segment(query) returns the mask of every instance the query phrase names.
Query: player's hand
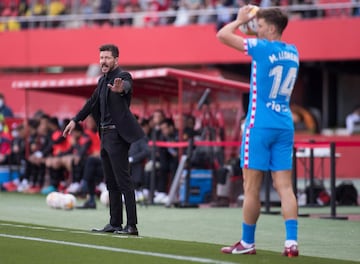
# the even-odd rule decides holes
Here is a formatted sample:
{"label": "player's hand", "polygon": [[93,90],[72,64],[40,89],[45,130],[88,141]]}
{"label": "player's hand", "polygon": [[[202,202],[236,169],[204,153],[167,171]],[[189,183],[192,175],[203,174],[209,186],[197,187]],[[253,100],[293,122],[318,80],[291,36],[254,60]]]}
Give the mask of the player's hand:
{"label": "player's hand", "polygon": [[120,78],[116,78],[114,79],[114,83],[113,85],[109,84],[108,83],[108,87],[112,90],[110,91],[121,93],[124,91],[124,81]]}
{"label": "player's hand", "polygon": [[250,5],[246,5],[242,7],[241,7],[238,12],[237,17],[237,21],[241,22],[242,24],[247,22],[252,18],[249,14],[252,8]]}
{"label": "player's hand", "polygon": [[63,137],[66,137],[67,135],[72,133],[73,129],[74,129],[76,124],[75,121],[71,120],[65,128],[63,132]]}

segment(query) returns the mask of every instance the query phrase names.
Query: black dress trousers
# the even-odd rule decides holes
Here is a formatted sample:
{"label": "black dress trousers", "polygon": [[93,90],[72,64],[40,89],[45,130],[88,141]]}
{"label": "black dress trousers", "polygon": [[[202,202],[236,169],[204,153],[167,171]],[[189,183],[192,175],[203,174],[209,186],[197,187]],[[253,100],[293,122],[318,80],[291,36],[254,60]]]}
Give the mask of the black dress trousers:
{"label": "black dress trousers", "polygon": [[131,144],[127,142],[121,137],[120,137],[116,129],[101,131],[101,156],[107,188],[109,192],[110,218],[110,224],[115,227],[120,227],[123,223],[123,210],[122,195],[124,196],[126,208],[127,220],[127,225],[137,225],[137,220],[136,203],[135,198],[134,187],[130,177],[129,169],[128,152]]}

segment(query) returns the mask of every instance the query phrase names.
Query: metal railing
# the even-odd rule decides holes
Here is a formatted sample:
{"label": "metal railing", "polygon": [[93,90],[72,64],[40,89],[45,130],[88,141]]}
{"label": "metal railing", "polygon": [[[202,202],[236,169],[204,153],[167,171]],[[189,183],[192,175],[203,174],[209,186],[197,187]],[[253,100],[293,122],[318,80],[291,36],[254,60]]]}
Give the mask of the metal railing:
{"label": "metal railing", "polygon": [[[97,13],[89,15],[79,14],[68,14],[56,16],[45,15],[39,16],[22,16],[0,17],[0,23],[7,23],[10,21],[18,21],[22,26],[22,28],[35,28],[39,27],[46,28],[52,28],[56,27],[67,28],[80,28],[86,25],[101,24],[106,23],[112,26],[118,26],[122,25],[122,21],[131,21],[126,25],[131,26],[146,26],[146,24],[137,24],[135,21],[140,18],[140,20],[146,17],[151,18],[158,18],[159,21],[158,26],[163,25],[169,25],[174,24],[174,19],[180,14],[179,11],[169,10],[167,11],[151,12],[141,12],[113,13],[105,14]],[[311,5],[292,5],[280,7],[289,13],[291,19],[293,15],[299,15],[296,17],[310,18],[310,17],[302,15],[306,12],[314,11],[311,18],[317,18],[327,16],[326,12],[336,11],[338,16],[360,16],[360,2],[351,2],[347,3],[334,3]],[[216,7],[213,9],[187,10],[186,14],[191,17],[201,17],[206,16],[212,18],[206,23],[218,23],[216,18],[219,13]],[[230,7],[226,8],[229,15],[236,15],[238,8]],[[191,22],[192,25],[198,23],[196,19]]]}

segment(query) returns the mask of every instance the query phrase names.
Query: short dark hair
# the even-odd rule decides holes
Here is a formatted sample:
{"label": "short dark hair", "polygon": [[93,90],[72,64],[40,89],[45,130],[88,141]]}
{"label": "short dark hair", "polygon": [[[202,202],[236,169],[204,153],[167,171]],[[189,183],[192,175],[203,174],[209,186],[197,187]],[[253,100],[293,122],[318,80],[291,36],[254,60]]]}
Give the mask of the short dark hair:
{"label": "short dark hair", "polygon": [[28,122],[29,127],[36,129],[39,125],[39,121],[35,119],[29,119]]}
{"label": "short dark hair", "polygon": [[101,51],[99,52],[104,51],[109,51],[111,52],[113,57],[115,58],[119,57],[119,50],[117,46],[112,44],[105,44],[101,46],[100,46],[99,50]]}
{"label": "short dark hair", "polygon": [[75,126],[73,131],[75,131],[83,133],[84,129],[83,131],[83,126],[79,123],[75,123]]}
{"label": "short dark hair", "polygon": [[257,19],[262,18],[263,18],[266,22],[275,26],[279,34],[282,34],[288,23],[288,17],[286,13],[282,10],[281,9],[276,7],[271,7],[273,8],[262,8],[258,11],[256,15]]}
{"label": "short dark hair", "polygon": [[173,119],[171,118],[166,118],[162,121],[161,121],[160,125],[165,124],[169,127],[175,127],[175,124]]}
{"label": "short dark hair", "polygon": [[140,121],[140,126],[143,127],[149,125],[149,119],[142,119],[141,123]]}
{"label": "short dark hair", "polygon": [[56,125],[54,126],[59,127],[59,121],[57,117],[53,116],[52,118],[51,116],[49,120],[50,124]]}
{"label": "short dark hair", "polygon": [[43,113],[40,118],[41,119],[46,119],[44,120],[50,121],[51,118],[50,115]]}

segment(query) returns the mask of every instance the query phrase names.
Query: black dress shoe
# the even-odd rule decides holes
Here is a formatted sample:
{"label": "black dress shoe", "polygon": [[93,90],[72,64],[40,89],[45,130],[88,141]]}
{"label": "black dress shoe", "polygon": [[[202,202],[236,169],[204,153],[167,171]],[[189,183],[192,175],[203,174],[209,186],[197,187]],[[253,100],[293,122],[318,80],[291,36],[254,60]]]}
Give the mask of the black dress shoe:
{"label": "black dress shoe", "polygon": [[121,230],[113,232],[116,234],[123,235],[129,235],[138,236],[138,229],[135,227],[137,226],[127,225]]}
{"label": "black dress shoe", "polygon": [[78,206],[75,208],[80,209],[96,209],[96,204],[95,202],[87,201],[81,206]]}
{"label": "black dress shoe", "polygon": [[93,232],[108,233],[121,232],[119,231],[123,230],[121,226],[119,227],[115,227],[109,224],[107,224],[104,228],[100,229],[97,229],[95,228],[91,230]]}

